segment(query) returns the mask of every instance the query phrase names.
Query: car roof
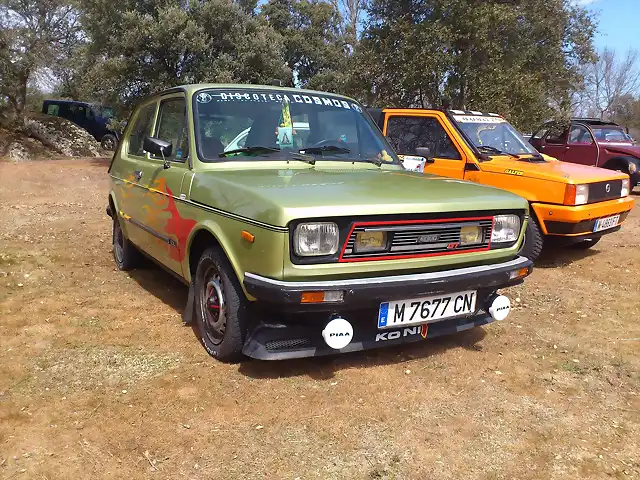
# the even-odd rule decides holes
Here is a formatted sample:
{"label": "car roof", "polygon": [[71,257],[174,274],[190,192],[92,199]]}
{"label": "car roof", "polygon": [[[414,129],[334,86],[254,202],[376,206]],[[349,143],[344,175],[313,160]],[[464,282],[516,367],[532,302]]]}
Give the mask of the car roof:
{"label": "car roof", "polygon": [[292,94],[326,95],[330,95],[339,98],[358,103],[355,99],[346,96],[331,92],[320,91],[290,87],[284,87],[272,85],[252,84],[228,84],[202,83],[200,84],[186,84],[159,91],[146,96],[139,99],[138,103],[152,99],[156,97],[174,93],[183,92],[190,96],[199,90],[208,89],[223,89],[225,88],[237,90],[245,90],[253,89],[270,90],[276,92],[288,92]]}
{"label": "car roof", "polygon": [[589,125],[599,126],[620,126],[620,125],[614,122],[601,120],[602,119],[592,118],[587,118],[575,117],[570,119],[572,120],[570,121],[576,122],[585,123]]}

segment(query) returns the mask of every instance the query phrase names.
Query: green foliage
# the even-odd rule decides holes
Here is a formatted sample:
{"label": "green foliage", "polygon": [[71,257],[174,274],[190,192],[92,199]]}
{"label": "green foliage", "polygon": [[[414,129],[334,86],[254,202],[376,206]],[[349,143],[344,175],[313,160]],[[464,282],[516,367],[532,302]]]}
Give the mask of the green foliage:
{"label": "green foliage", "polygon": [[79,39],[80,31],[74,6],[68,1],[62,0],[0,0],[0,121],[16,126],[22,124],[22,115],[27,105],[27,86],[31,78],[38,70],[57,63]]}
{"label": "green foliage", "polygon": [[286,79],[289,74],[282,62],[282,38],[261,18],[253,16],[246,7],[228,0],[193,0],[179,3],[167,0],[151,0],[144,2],[132,0],[82,0],[82,21],[90,41],[85,57],[86,73],[80,81],[82,85],[79,89],[105,101],[130,105],[135,99],[161,89],[187,83],[212,82],[267,83],[274,78]]}
{"label": "green foliage", "polygon": [[346,79],[343,73],[347,58],[345,40],[340,30],[342,19],[334,5],[318,0],[270,0],[262,8],[261,14],[276,31],[282,36],[284,45],[284,59],[292,74],[286,84],[327,90],[336,90]]}
{"label": "green foliage", "polygon": [[583,8],[573,6],[565,0],[519,0],[507,2],[500,0],[372,0],[369,9],[370,17],[357,53],[360,75],[355,85],[360,86],[359,94],[370,102],[400,106],[440,106],[443,98],[451,98],[453,108],[469,108],[502,112],[521,128],[529,128],[567,105],[570,91],[581,83],[578,66],[592,58],[593,21]]}

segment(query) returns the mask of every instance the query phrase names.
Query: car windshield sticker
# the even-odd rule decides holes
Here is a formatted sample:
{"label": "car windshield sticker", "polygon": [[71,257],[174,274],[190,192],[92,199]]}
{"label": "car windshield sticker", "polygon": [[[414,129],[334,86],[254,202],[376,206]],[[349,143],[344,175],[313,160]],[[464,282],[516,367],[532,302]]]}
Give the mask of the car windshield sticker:
{"label": "car windshield sticker", "polygon": [[243,91],[230,91],[222,92],[211,90],[212,91],[201,92],[197,94],[196,99],[197,103],[224,102],[248,102],[269,103],[273,102],[281,103],[285,101],[289,103],[298,104],[312,104],[350,110],[362,113],[361,107],[354,103],[342,99],[316,95],[275,93],[262,92],[242,90]]}
{"label": "car windshield sticker", "polygon": [[289,106],[289,102],[285,99],[282,100],[282,110],[279,125],[277,129],[277,142],[280,148],[291,148],[294,146],[293,139],[293,126]]}
{"label": "car windshield sticker", "polygon": [[507,123],[506,120],[500,117],[485,116],[469,115],[453,115],[454,120],[459,123]]}

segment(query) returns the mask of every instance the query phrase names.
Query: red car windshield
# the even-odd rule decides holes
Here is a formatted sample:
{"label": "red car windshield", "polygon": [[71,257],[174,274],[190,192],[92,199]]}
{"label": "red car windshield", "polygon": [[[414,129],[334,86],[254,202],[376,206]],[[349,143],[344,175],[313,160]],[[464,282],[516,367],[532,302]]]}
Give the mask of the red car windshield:
{"label": "red car windshield", "polygon": [[597,142],[601,143],[603,142],[614,143],[632,143],[631,139],[626,134],[623,129],[614,127],[591,127]]}

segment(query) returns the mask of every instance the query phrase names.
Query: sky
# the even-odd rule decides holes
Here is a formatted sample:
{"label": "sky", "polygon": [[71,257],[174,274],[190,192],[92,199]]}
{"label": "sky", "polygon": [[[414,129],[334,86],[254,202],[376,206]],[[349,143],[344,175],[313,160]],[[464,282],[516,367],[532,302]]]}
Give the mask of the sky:
{"label": "sky", "polygon": [[598,30],[595,39],[595,46],[599,50],[605,47],[611,48],[622,54],[630,48],[640,49],[640,0],[575,0],[575,3],[586,6],[590,11],[597,14]]}

